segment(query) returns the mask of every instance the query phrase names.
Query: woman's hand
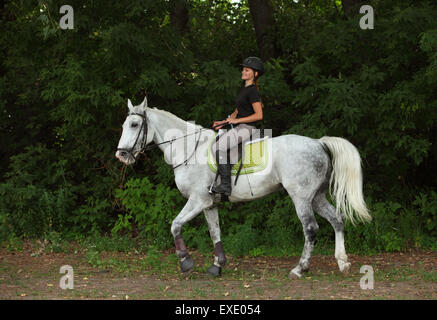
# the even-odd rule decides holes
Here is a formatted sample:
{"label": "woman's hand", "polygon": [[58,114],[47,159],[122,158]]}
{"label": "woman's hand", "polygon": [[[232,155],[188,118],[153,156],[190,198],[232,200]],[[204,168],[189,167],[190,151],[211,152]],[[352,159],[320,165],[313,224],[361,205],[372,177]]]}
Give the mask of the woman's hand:
{"label": "woman's hand", "polygon": [[232,124],[236,124],[240,123],[240,119],[238,118],[232,118],[230,117],[226,119],[227,123]]}
{"label": "woman's hand", "polygon": [[[214,121],[213,126],[215,130],[217,130],[224,126],[225,125],[227,121],[225,120],[221,120],[223,121]],[[220,125],[221,124],[223,125]]]}
{"label": "woman's hand", "polygon": [[229,117],[225,120],[219,121],[214,121],[213,124],[214,129],[217,130],[221,128],[227,124],[236,124],[240,123],[240,119],[233,117]]}

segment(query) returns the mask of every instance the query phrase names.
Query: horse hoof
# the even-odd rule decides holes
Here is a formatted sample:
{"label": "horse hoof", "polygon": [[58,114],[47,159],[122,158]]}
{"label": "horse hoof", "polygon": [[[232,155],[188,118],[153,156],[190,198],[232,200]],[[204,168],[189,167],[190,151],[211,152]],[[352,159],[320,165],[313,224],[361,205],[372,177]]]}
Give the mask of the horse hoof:
{"label": "horse hoof", "polygon": [[221,267],[219,267],[213,264],[210,268],[208,268],[207,272],[211,275],[215,277],[221,276]]}
{"label": "horse hoof", "polygon": [[181,271],[185,273],[186,272],[190,271],[193,267],[194,266],[194,262],[192,258],[188,256],[189,257],[185,257],[181,262],[180,260],[180,265]]}
{"label": "horse hoof", "polygon": [[343,262],[339,260],[339,268],[342,273],[347,274],[349,273],[351,267],[351,263],[349,262]]}
{"label": "horse hoof", "polygon": [[291,270],[288,276],[288,278],[293,280],[300,279],[302,276],[302,274],[293,269],[294,270]]}

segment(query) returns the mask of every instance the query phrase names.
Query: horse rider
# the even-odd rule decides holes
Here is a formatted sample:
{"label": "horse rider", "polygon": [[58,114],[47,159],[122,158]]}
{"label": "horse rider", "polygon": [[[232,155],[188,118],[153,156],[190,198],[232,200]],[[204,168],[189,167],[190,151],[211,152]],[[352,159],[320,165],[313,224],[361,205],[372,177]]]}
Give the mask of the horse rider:
{"label": "horse rider", "polygon": [[212,193],[219,193],[228,196],[231,194],[231,168],[232,164],[227,162],[228,150],[250,139],[252,130],[256,130],[256,126],[263,118],[263,105],[259,93],[258,79],[264,72],[264,64],[258,57],[247,57],[240,66],[242,67],[241,78],[245,86],[241,87],[235,100],[236,106],[235,110],[226,120],[218,121],[214,121],[213,126],[217,130],[226,125],[233,125],[233,127],[219,137],[213,146],[212,150],[215,155],[217,163],[218,173],[221,177],[221,184],[212,188]]}

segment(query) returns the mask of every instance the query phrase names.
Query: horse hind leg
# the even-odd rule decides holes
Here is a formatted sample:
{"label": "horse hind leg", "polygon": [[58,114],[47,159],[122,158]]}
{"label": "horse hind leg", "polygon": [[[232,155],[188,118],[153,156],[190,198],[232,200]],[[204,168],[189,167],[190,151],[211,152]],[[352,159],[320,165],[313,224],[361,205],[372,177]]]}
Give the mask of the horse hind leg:
{"label": "horse hind leg", "polygon": [[316,235],[319,227],[315,218],[311,205],[311,201],[300,199],[293,199],[295,204],[297,214],[302,224],[305,238],[304,246],[301,257],[297,266],[291,270],[289,274],[289,278],[301,277],[303,272],[307,272],[309,269],[309,261],[314,247]]}
{"label": "horse hind leg", "polygon": [[328,221],[332,226],[335,232],[335,239],[336,243],[335,248],[335,257],[337,260],[338,265],[341,272],[346,273],[350,270],[351,265],[346,254],[344,243],[344,216],[342,213],[337,217],[335,208],[331,205],[327,199],[326,200],[325,192],[319,192],[315,197],[313,201],[313,208],[317,213]]}

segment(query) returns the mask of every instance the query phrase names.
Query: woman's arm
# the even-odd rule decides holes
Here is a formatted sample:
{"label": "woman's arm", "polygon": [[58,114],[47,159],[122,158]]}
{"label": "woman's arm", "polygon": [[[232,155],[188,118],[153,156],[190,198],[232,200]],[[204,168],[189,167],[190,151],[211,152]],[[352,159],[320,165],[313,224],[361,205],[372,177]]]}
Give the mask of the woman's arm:
{"label": "woman's arm", "polygon": [[234,118],[235,119],[238,113],[238,109],[236,108],[234,112],[230,115],[230,118]]}
{"label": "woman's arm", "polygon": [[[213,126],[214,128],[215,126],[215,130],[217,130],[223,127],[228,121],[228,119],[235,119],[238,113],[238,109],[236,108],[235,110],[227,119],[219,121],[214,121]],[[222,125],[220,127],[220,124],[224,124]]]}
{"label": "woman's arm", "polygon": [[263,119],[263,115],[262,106],[260,102],[254,102],[252,105],[255,113],[247,117],[241,118],[233,118],[231,117],[227,119],[228,124],[229,123],[235,124],[242,123],[248,123],[261,120]]}

